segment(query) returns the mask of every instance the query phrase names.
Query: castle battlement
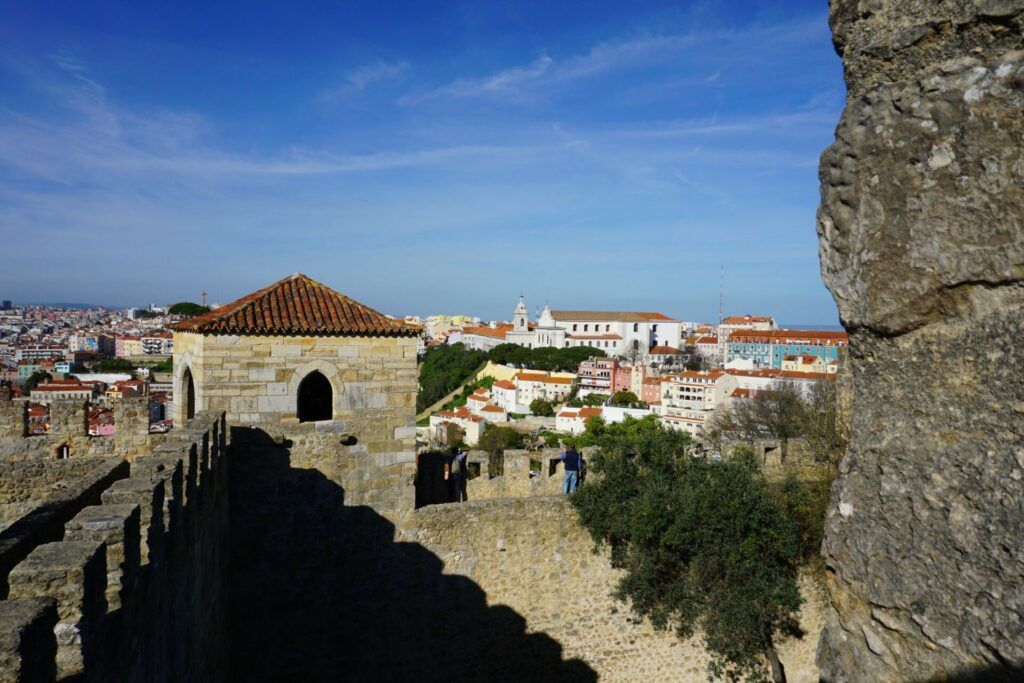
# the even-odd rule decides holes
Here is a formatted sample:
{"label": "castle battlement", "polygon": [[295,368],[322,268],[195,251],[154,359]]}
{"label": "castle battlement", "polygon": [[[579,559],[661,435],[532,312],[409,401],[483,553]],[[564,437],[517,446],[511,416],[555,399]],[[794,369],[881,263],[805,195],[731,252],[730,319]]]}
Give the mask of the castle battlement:
{"label": "castle battlement", "polygon": [[80,457],[85,456],[125,457],[129,458],[147,453],[164,435],[149,433],[149,397],[126,397],[112,402],[109,406],[113,412],[115,434],[108,436],[89,435],[88,419],[93,403],[78,399],[56,399],[49,403],[49,432],[29,435],[28,401],[0,398],[0,460],[6,461]]}
{"label": "castle battlement", "polygon": [[201,413],[146,454],[129,462],[122,457],[0,462],[0,579],[0,681],[43,681],[81,675],[88,681],[127,680],[215,680],[223,677],[226,656],[216,642],[226,620],[222,590],[227,560],[227,437],[224,413]]}

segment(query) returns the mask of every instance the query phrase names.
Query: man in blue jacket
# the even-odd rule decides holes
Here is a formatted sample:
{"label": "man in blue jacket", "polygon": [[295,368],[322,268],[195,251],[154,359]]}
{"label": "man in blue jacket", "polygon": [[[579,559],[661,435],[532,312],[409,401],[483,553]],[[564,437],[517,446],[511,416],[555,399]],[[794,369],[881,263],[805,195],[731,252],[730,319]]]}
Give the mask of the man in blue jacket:
{"label": "man in blue jacket", "polygon": [[582,458],[573,446],[569,445],[560,457],[564,467],[564,475],[562,491],[565,495],[575,492],[579,484],[579,480],[582,467]]}

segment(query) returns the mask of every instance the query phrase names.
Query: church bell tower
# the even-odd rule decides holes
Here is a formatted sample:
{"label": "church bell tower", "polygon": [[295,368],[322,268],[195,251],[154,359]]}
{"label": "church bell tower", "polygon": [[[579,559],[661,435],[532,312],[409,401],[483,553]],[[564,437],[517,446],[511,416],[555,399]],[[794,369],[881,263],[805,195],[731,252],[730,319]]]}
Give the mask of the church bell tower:
{"label": "church bell tower", "polygon": [[523,295],[521,295],[513,316],[514,328],[515,332],[524,332],[528,331],[528,312]]}

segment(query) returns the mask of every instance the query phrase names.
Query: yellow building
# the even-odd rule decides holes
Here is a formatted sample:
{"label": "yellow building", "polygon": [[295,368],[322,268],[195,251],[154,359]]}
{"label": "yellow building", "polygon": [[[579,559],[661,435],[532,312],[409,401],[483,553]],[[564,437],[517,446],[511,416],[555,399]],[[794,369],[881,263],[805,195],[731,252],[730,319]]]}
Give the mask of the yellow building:
{"label": "yellow building", "polygon": [[825,373],[827,369],[824,361],[820,356],[814,355],[787,355],[782,358],[781,370],[785,371],[805,373]]}

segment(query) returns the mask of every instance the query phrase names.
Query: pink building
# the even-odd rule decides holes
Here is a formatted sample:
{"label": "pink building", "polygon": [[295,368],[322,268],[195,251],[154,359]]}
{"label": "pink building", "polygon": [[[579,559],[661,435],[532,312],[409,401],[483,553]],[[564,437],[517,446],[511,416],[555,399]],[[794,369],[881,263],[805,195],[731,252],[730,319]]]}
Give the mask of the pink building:
{"label": "pink building", "polygon": [[88,420],[88,434],[94,436],[111,436],[115,434],[115,425],[113,419],[113,415],[110,409],[99,407],[91,407]]}
{"label": "pink building", "polygon": [[613,377],[611,394],[622,391],[632,391],[632,380],[633,370],[632,366],[626,366],[617,364]]}
{"label": "pink building", "polygon": [[649,405],[659,403],[661,399],[661,388],[662,378],[652,377],[645,377],[642,382],[642,389],[640,397],[639,395],[640,400]]}
{"label": "pink building", "polygon": [[579,395],[583,396],[592,393],[612,394],[616,371],[620,368],[617,358],[595,357],[582,362],[579,366],[577,372],[579,379]]}

